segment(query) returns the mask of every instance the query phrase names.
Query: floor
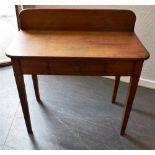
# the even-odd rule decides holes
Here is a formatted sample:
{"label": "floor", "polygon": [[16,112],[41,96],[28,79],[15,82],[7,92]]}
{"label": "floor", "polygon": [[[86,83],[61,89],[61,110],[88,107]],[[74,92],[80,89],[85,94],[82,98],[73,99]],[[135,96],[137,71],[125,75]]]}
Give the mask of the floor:
{"label": "floor", "polygon": [[127,89],[127,84],[121,82],[116,104],[111,104],[111,100],[113,80],[108,79],[101,77],[97,77],[65,76],[39,76],[40,92],[43,104],[39,104],[36,102],[31,78],[29,75],[25,76],[25,80],[31,117],[32,124],[34,135],[29,135],[26,130],[17,92],[13,74],[11,67],[0,68],[0,115],[1,113],[0,122],[0,149],[47,149],[94,149],[155,149],[155,90],[139,87],[136,96],[135,101],[131,115],[127,128],[125,136],[119,136],[119,130],[123,107],[123,101],[124,101]]}

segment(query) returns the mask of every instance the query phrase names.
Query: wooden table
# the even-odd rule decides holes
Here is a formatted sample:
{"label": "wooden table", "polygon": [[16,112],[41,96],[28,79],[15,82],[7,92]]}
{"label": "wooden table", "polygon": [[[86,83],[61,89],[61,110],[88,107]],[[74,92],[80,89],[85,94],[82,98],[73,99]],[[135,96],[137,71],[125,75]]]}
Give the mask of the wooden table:
{"label": "wooden table", "polygon": [[20,30],[15,40],[6,53],[11,59],[19,95],[27,129],[29,133],[32,133],[31,123],[23,76],[23,74],[32,74],[32,77],[37,101],[40,102],[40,98],[38,86],[37,74],[50,75],[79,75],[100,76],[104,75],[109,76],[116,76],[113,93],[112,102],[114,103],[116,98],[120,77],[121,76],[131,76],[127,98],[125,104],[120,133],[122,136],[125,132],[125,131],[135,95],[144,60],[150,57],[147,51],[139,40],[134,32],[134,26],[136,18],[133,12],[126,10],[83,10],[61,9],[28,9],[22,11],[19,16]]}

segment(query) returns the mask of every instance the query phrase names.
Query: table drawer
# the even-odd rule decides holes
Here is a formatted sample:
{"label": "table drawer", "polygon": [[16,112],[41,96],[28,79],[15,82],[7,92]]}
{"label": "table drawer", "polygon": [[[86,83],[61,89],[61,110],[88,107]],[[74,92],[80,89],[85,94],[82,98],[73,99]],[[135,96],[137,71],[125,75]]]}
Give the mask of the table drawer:
{"label": "table drawer", "polygon": [[94,60],[90,61],[84,60],[56,60],[34,59],[24,59],[26,60],[22,60],[21,63],[23,73],[28,74],[44,74],[69,75],[103,75],[105,72],[106,68],[106,64],[103,62],[98,61]]}
{"label": "table drawer", "polygon": [[106,66],[104,62],[88,61],[58,61],[60,62],[56,61],[51,61],[49,64],[50,69],[52,74],[65,75],[86,75],[93,74],[91,75],[96,74],[94,75],[100,74],[105,72]]}

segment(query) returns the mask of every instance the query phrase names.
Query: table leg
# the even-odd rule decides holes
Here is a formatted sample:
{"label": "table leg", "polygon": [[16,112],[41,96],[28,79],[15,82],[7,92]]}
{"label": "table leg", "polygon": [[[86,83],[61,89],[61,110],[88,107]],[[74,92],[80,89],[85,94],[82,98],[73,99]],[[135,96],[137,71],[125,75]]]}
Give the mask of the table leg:
{"label": "table leg", "polygon": [[13,61],[12,66],[13,64],[14,74],[15,78],[17,87],[20,100],[23,113],[25,121],[27,128],[28,133],[32,134],[33,132],[32,130],[30,117],[28,104],[27,97],[25,89],[24,78],[22,73],[20,69],[20,63],[19,65],[18,61]]}
{"label": "table leg", "polygon": [[37,75],[32,74],[32,79],[34,87],[35,95],[38,102],[40,102],[41,101],[40,96],[39,90],[38,81]]}
{"label": "table leg", "polygon": [[116,98],[119,84],[120,80],[120,76],[116,76],[115,78],[115,82],[114,85],[113,90],[112,103],[115,103]]}
{"label": "table leg", "polygon": [[131,77],[130,80],[129,88],[127,98],[125,105],[125,107],[122,121],[120,134],[123,135],[125,134],[125,130],[128,122],[129,117],[132,107],[132,106],[136,92],[137,87],[138,85],[139,77]]}
{"label": "table leg", "polygon": [[130,82],[128,90],[128,94],[126,99],[124,111],[121,125],[120,135],[124,135],[125,134],[125,130],[128,122],[129,117],[132,107],[132,106],[136,92],[136,91],[138,84],[142,68],[143,64],[143,61],[137,61],[134,66],[133,69],[133,73],[131,77],[130,78]]}

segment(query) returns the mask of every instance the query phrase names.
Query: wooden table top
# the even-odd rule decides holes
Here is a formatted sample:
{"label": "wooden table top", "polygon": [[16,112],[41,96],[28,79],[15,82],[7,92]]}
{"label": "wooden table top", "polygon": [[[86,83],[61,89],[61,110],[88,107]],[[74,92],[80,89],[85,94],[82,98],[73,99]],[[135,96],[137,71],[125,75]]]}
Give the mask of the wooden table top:
{"label": "wooden table top", "polygon": [[134,32],[104,32],[70,31],[36,31],[29,30],[25,31],[19,31],[16,38],[5,54],[10,57],[64,57],[71,58],[75,57],[80,58],[98,58],[109,59],[113,58],[122,59],[147,59],[149,56],[149,54],[137,37]]}

